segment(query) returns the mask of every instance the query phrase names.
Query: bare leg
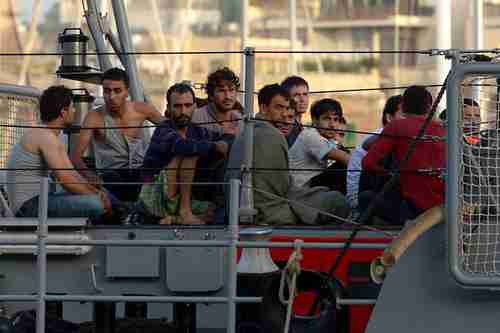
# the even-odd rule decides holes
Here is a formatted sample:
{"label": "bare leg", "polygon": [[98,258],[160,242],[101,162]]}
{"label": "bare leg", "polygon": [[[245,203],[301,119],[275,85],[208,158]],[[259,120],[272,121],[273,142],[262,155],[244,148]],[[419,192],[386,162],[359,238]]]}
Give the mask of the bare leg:
{"label": "bare leg", "polygon": [[198,158],[196,156],[191,158],[184,158],[181,163],[179,171],[180,186],[180,205],[179,214],[182,219],[182,224],[204,224],[204,221],[197,217],[193,215],[192,210],[192,203],[191,199],[192,193],[192,183],[194,179],[195,171],[196,166]]}
{"label": "bare leg", "polygon": [[[178,184],[179,168],[181,164],[182,160],[181,158],[177,157],[170,162],[165,169],[165,172],[167,180],[167,187],[162,190],[166,193],[168,198],[174,200],[177,194],[178,190]],[[175,216],[171,215],[167,215],[162,218],[159,222],[159,224],[172,224],[175,220]]]}
{"label": "bare leg", "polygon": [[178,183],[179,173],[180,172],[179,168],[181,164],[182,160],[180,157],[176,157],[168,164],[165,171],[166,171],[167,181],[167,195],[170,199],[174,198],[177,194]]}

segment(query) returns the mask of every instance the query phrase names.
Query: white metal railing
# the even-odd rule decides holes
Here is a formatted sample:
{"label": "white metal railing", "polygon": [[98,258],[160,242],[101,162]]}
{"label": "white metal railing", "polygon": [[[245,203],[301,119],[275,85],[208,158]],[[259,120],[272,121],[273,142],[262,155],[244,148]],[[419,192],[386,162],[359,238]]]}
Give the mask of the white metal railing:
{"label": "white metal railing", "polygon": [[[140,240],[65,240],[50,238],[48,229],[47,216],[47,211],[49,184],[49,178],[42,178],[39,205],[39,212],[36,242],[26,240],[22,241],[17,239],[7,240],[0,240],[0,245],[37,245],[37,264],[38,290],[36,295],[6,294],[0,295],[0,301],[14,301],[37,302],[37,316],[36,333],[45,333],[46,302],[50,301],[139,302],[172,303],[182,302],[199,303],[224,303],[228,305],[227,320],[227,333],[234,333],[236,326],[236,303],[256,303],[261,301],[261,297],[237,297],[237,247],[260,248],[292,248],[296,245],[292,242],[264,242],[239,241],[239,203],[240,181],[235,179],[230,180],[229,240],[222,241],[200,240],[194,241]],[[215,247],[226,247],[228,251],[227,284],[227,296],[192,297],[188,296],[126,296],[70,295],[47,295],[47,257],[49,245],[86,245],[109,246],[129,246],[196,247],[200,246]],[[343,243],[311,243],[303,243],[302,248],[314,248],[339,249],[343,247]],[[339,304],[362,305],[368,305],[376,303],[374,299],[341,299]],[[353,249],[384,249],[386,244],[364,244],[354,244]]]}

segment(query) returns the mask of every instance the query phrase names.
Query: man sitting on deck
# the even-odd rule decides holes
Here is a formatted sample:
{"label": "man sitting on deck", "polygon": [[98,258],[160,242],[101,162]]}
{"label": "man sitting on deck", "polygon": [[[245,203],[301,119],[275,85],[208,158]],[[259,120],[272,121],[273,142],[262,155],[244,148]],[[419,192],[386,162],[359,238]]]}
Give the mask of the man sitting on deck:
{"label": "man sitting on deck", "polygon": [[[306,188],[300,188],[293,186],[289,175],[288,146],[284,136],[279,129],[279,124],[284,121],[284,116],[290,107],[290,96],[286,90],[277,84],[264,86],[259,92],[258,99],[261,119],[255,122],[253,165],[253,179],[255,208],[258,210],[256,222],[260,224],[280,225],[295,224],[317,224],[325,221],[318,211],[319,210],[344,218],[349,214],[349,207],[346,200],[340,193],[329,191],[326,187]],[[241,171],[238,171],[242,164],[244,151],[244,133],[236,139],[231,150],[226,177],[228,179],[241,177]]]}
{"label": "man sitting on deck", "polygon": [[[328,167],[329,161],[336,161],[342,164],[345,170],[351,156],[339,148],[335,140],[337,132],[334,131],[340,119],[343,115],[341,104],[333,99],[327,98],[318,101],[314,103],[311,109],[311,117],[313,125],[318,128],[305,128],[299,135],[295,143],[290,149],[289,155],[290,161],[290,165],[293,170],[292,177],[295,185],[300,187],[305,186],[326,186],[332,189],[341,187],[339,182],[345,181],[337,176],[338,172],[329,172]],[[307,169],[302,171],[296,169]]]}
{"label": "man sitting on deck", "polygon": [[302,131],[303,129],[303,116],[309,109],[309,85],[307,81],[303,78],[299,76],[290,76],[285,78],[281,84],[282,87],[287,91],[291,98],[294,102],[296,106],[296,115],[295,119],[294,124],[287,138],[288,147],[291,148]]}
{"label": "man sitting on deck", "polygon": [[[198,161],[202,158],[215,159],[217,155],[225,157],[228,151],[228,144],[221,140],[223,135],[192,124],[191,120],[195,107],[195,96],[191,86],[184,84],[176,84],[169,88],[167,95],[168,106],[171,119],[165,121],[155,130],[145,157],[143,166],[146,177],[145,181],[150,183],[143,186],[140,197],[149,213],[164,218],[163,223],[168,224],[174,222],[172,217],[179,217],[179,224],[202,224],[206,222],[194,215],[206,213],[209,207],[205,203],[192,200],[192,186]],[[161,182],[161,189],[157,189],[156,182]]]}
{"label": "man sitting on deck", "polygon": [[[427,209],[443,204],[445,196],[444,181],[440,176],[439,172],[446,167],[446,143],[443,139],[437,141],[425,139],[418,142],[412,155],[401,171],[400,178],[401,194],[405,202],[405,212],[402,212],[406,220],[414,218]],[[396,163],[401,164],[407,153],[413,139],[417,136],[429,113],[432,105],[432,95],[422,86],[413,86],[406,89],[403,95],[402,108],[405,118],[392,120],[384,129],[381,134],[371,146],[362,162],[363,169],[385,175],[387,172],[381,163],[392,152]],[[426,130],[425,136],[429,136],[441,138],[445,137],[445,130],[439,122],[432,120]]]}
{"label": "man sitting on deck", "polygon": [[113,68],[106,71],[102,77],[103,92],[105,105],[94,111],[88,113],[83,122],[79,143],[71,156],[75,167],[83,169],[87,167],[81,157],[92,142],[96,160],[96,167],[102,171],[101,180],[92,172],[87,171],[85,176],[92,181],[98,180],[104,182],[103,186],[122,201],[135,201],[141,189],[141,184],[106,184],[110,183],[137,183],[141,181],[139,168],[142,164],[147,144],[144,134],[144,125],[146,120],[159,124],[164,118],[152,105],[142,102],[127,101],[128,95],[129,79],[128,75],[123,69]]}
{"label": "man sitting on deck", "polygon": [[[243,124],[241,111],[242,107],[237,98],[238,91],[240,84],[238,76],[228,67],[223,67],[213,72],[208,75],[205,89],[208,97],[208,103],[200,108],[195,109],[191,120],[193,124],[207,129],[215,133],[237,136],[240,134]],[[222,183],[224,179],[225,165],[226,159],[202,159],[198,161],[198,170],[196,174],[196,182],[200,183],[213,182],[217,182]],[[197,186],[197,196],[202,200],[214,200],[218,206],[223,206],[224,202],[224,195],[222,190],[222,186]],[[232,145],[232,140],[227,142]]]}
{"label": "man sitting on deck", "polygon": [[237,92],[240,86],[239,77],[230,69],[225,67],[215,71],[208,76],[206,86],[206,90],[208,98],[208,104],[194,111],[192,118],[192,122],[215,132],[230,134],[238,136],[242,127],[241,114],[238,110]]}
{"label": "man sitting on deck", "polygon": [[7,176],[9,182],[7,186],[8,198],[14,214],[19,217],[37,217],[40,193],[40,179],[49,175],[46,171],[52,169],[56,180],[60,183],[66,192],[56,193],[49,193],[48,204],[48,217],[98,217],[106,213],[111,214],[113,211],[111,202],[115,203],[116,199],[87,182],[74,168],[66,152],[66,148],[60,139],[62,129],[72,126],[75,112],[72,103],[72,91],[64,86],[53,86],[44,91],[40,99],[40,116],[45,127],[26,129],[20,141],[13,148],[9,158]]}

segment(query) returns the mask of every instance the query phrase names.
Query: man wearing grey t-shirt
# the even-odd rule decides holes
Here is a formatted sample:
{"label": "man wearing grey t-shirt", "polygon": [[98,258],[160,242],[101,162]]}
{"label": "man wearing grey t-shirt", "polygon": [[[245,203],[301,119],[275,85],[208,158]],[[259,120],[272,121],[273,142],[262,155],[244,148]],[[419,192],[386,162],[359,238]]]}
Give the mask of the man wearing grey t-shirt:
{"label": "man wearing grey t-shirt", "polygon": [[335,134],[335,124],[342,115],[342,108],[338,101],[331,99],[322,99],[315,103],[311,109],[311,117],[313,121],[313,128],[306,128],[300,134],[289,152],[289,158],[293,181],[295,186],[309,186],[311,181],[314,177],[319,176],[325,171],[328,166],[328,161],[333,160],[347,166],[350,158],[349,154],[342,150],[338,149],[337,145],[334,140]]}

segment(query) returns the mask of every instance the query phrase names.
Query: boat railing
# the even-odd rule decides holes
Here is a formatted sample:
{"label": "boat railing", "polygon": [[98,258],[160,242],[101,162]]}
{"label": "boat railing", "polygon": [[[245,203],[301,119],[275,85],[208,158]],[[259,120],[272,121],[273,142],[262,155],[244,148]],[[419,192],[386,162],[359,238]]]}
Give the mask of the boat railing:
{"label": "boat railing", "polygon": [[[38,289],[36,295],[10,294],[0,294],[0,301],[37,302],[37,333],[45,332],[46,301],[88,301],[125,302],[186,303],[227,303],[227,333],[235,332],[236,303],[261,302],[260,297],[237,297],[237,248],[293,248],[297,245],[292,242],[277,242],[265,241],[261,242],[239,241],[239,229],[240,209],[239,205],[240,187],[240,181],[235,179],[230,181],[230,201],[228,233],[228,240],[124,240],[108,239],[96,240],[80,238],[69,239],[58,237],[48,230],[47,210],[49,187],[49,178],[42,178],[40,185],[41,191],[36,237],[21,239],[8,239],[0,236],[0,246],[31,246],[36,248],[37,262],[37,283]],[[88,246],[167,247],[218,247],[227,249],[226,288],[227,292],[226,296],[156,296],[70,295],[53,295],[47,293],[47,257],[50,253],[49,246]],[[343,243],[318,243],[308,242],[301,245],[305,248],[340,249]],[[373,304],[376,300],[366,299],[359,299],[351,300],[345,299],[339,301],[343,304],[352,304],[356,305]],[[358,249],[384,249],[386,244],[366,244],[360,243],[352,247]],[[13,223],[10,219],[4,219]]]}

